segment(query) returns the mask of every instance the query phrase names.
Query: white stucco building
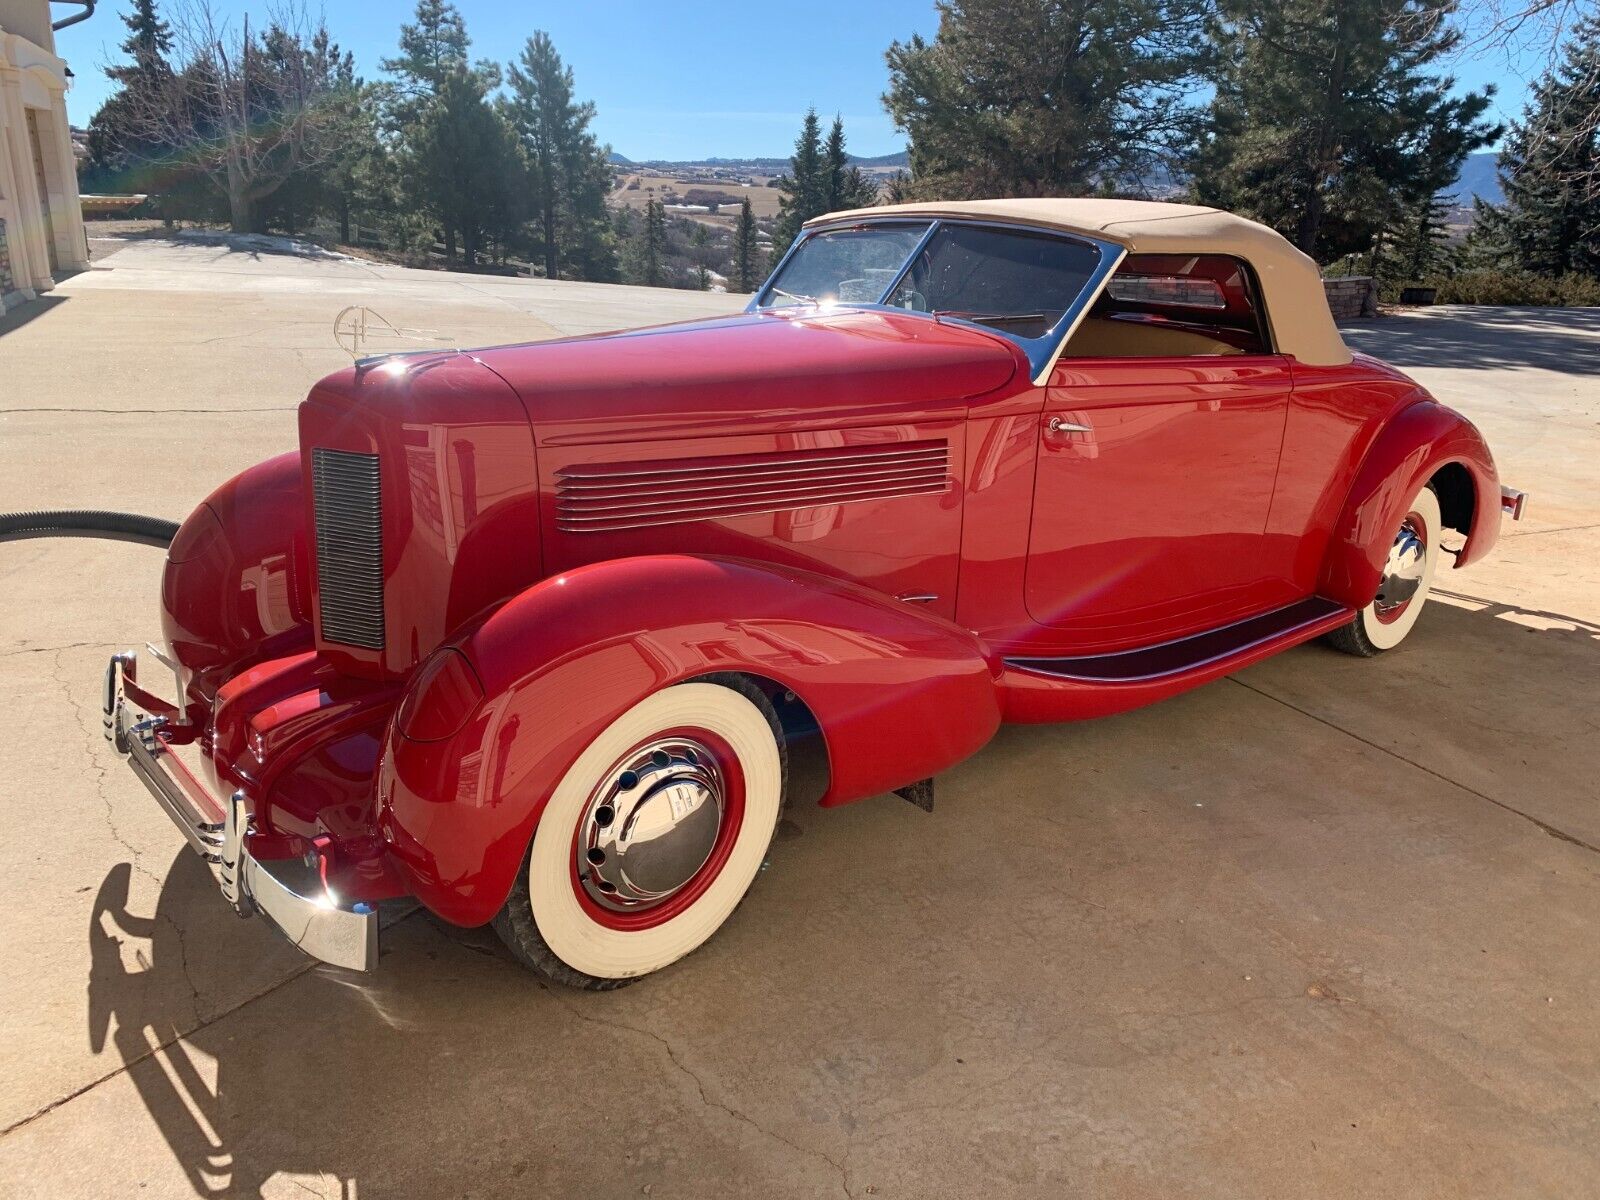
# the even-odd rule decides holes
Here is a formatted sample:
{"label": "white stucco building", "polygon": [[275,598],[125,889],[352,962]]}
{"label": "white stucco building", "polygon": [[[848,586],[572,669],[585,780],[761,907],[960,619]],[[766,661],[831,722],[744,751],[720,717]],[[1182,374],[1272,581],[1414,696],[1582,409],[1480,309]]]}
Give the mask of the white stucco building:
{"label": "white stucco building", "polygon": [[[49,0],[0,0],[0,310],[49,290],[56,275],[87,267],[87,251],[78,194],[76,169],[64,100],[68,81],[67,64],[56,55]],[[64,20],[94,6],[80,4],[57,9]]]}

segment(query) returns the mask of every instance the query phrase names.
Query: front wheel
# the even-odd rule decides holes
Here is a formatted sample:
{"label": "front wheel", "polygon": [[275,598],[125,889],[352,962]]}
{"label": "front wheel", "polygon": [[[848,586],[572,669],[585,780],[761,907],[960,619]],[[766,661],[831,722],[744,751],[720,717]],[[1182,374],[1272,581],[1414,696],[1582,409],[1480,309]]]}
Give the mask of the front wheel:
{"label": "front wheel", "polygon": [[580,756],[557,786],[538,822],[521,875],[493,925],[518,959],[555,982],[597,990],[614,988],[665,966],[699,947],[728,919],[760,871],[782,811],[786,763],[778,721],[767,696],[742,676],[718,676],[666,688],[645,698],[614,721]]}
{"label": "front wheel", "polygon": [[1431,588],[1432,579],[1442,550],[1439,541],[1442,525],[1439,502],[1431,486],[1425,485],[1415,498],[1396,531],[1387,556],[1376,597],[1350,623],[1326,635],[1326,640],[1339,650],[1368,658],[1399,645],[1415,624]]}

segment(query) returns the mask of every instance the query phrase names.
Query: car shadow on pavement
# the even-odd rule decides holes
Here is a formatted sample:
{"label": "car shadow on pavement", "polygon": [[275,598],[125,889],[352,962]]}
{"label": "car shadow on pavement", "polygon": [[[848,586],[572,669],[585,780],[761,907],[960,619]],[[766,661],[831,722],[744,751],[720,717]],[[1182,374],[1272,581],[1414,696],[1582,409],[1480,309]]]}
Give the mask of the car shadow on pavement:
{"label": "car shadow on pavement", "polygon": [[[92,1050],[114,1053],[198,1197],[257,1196],[278,1176],[316,1181],[321,1194],[341,1197],[518,1191],[539,1195],[541,1173],[584,1160],[592,1113],[586,1104],[546,1102],[595,1092],[589,1039],[637,1037],[638,1072],[626,1095],[606,1093],[612,1120],[624,1124],[660,1109],[680,1066],[661,1054],[662,1037],[625,1023],[631,990],[601,996],[550,990],[514,964],[489,930],[456,930],[421,915],[386,930],[384,959],[374,976],[358,976],[284,957],[258,985],[217,1006],[205,1003],[234,987],[242,955],[254,955],[260,921],[240,922],[222,907],[210,870],[185,847],[170,862],[152,916],[129,911],[131,864],[117,864],[103,878],[89,924],[88,1034]],[[1580,702],[1593,676],[1600,626],[1579,619],[1441,591],[1442,603],[1419,624],[1415,647],[1370,663],[1307,647],[1276,659],[1271,674],[1305,693],[1312,708],[1331,701],[1336,722],[1373,692],[1375,671],[1389,671],[1401,706],[1419,685],[1444,701],[1435,724],[1475,732],[1439,753],[1457,770],[1493,769],[1495,790],[1536,796],[1548,785],[1570,793],[1538,747],[1565,744],[1569,763],[1591,757]],[[1072,756],[1086,737],[1106,742],[1130,737],[1107,722],[1057,738],[1036,727],[1010,727],[980,756]],[[717,972],[708,965],[640,985],[693,1014],[716,1005]],[[870,957],[892,958],[895,929],[868,889],[856,892],[860,939]],[[1084,912],[1065,903],[1057,910],[1032,907],[1030,939],[1067,946]],[[807,845],[812,870],[847,872],[838,857],[849,826],[818,819]],[[1031,822],[1060,801],[1024,791],[1001,799],[1016,809],[1005,820]],[[824,959],[807,968],[820,992],[849,988]],[[1505,713],[1501,696],[1539,690],[1536,707]],[[1097,818],[1089,806],[1076,812],[1077,835],[1093,843]],[[1213,703],[1229,704],[1234,691],[1220,681],[1209,686]],[[825,894],[845,888],[842,876],[811,881]],[[475,1149],[443,1146],[465,1128]],[[1438,671],[1448,670],[1460,684],[1440,692]],[[1539,811],[1554,827],[1568,824],[1560,810]],[[1281,691],[1258,665],[1256,683]],[[953,803],[979,804],[968,788]],[[1374,709],[1375,733],[1391,716]]]}
{"label": "car shadow on pavement", "polygon": [[[402,960],[375,975],[357,975],[295,957],[271,979],[213,1010],[204,1001],[229,992],[261,921],[241,922],[222,906],[212,874],[187,847],[178,852],[164,876],[152,917],[129,911],[132,864],[114,865],[99,886],[89,925],[88,1034],[91,1050],[114,1054],[197,1197],[258,1196],[279,1175],[315,1184],[318,1196],[361,1196],[444,1194],[418,1181],[437,1169],[424,1140],[391,1130],[391,1142],[371,1128],[373,1107],[413,1102],[430,1059],[468,1055],[488,1009],[539,1008],[550,994],[511,961],[488,930],[451,930],[424,918],[409,921],[384,951]],[[545,1053],[538,1037],[516,1053]],[[452,999],[441,1004],[441,981]]]}
{"label": "car shadow on pavement", "polygon": [[1413,312],[1341,325],[1341,332],[1352,347],[1399,367],[1494,369],[1529,367],[1580,375],[1600,375],[1600,309],[1452,306],[1448,320]]}
{"label": "car shadow on pavement", "polygon": [[[207,866],[187,849],[181,851],[166,874],[154,917],[139,917],[128,910],[132,865],[120,862],[109,871],[98,890],[89,926],[91,968],[88,989],[89,1041],[96,1054],[109,1047],[120,1058],[146,1109],[198,1196],[253,1194],[274,1172],[257,1168],[234,1149],[223,1107],[228,1069],[219,1058],[215,1085],[208,1081],[194,1050],[207,1048],[206,1026],[195,1030],[196,974],[206,970],[203,961],[190,965],[184,930],[197,906],[217,904],[216,886]],[[133,964],[126,962],[125,947],[132,946]],[[189,1003],[178,1000],[187,988]]]}
{"label": "car shadow on pavement", "polygon": [[1504,619],[1531,630],[1557,634],[1600,645],[1600,624],[1575,616],[1532,608],[1435,587],[1429,594],[1447,605],[1467,610],[1479,616]]}

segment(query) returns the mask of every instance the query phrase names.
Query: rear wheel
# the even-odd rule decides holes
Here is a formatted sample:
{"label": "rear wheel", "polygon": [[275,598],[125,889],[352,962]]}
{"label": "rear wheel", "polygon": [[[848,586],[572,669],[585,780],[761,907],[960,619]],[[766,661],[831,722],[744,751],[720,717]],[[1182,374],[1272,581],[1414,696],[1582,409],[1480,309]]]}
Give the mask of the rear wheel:
{"label": "rear wheel", "polygon": [[1326,635],[1327,642],[1346,653],[1369,657],[1395,647],[1407,636],[1417,620],[1428,595],[1441,550],[1439,536],[1443,527],[1438,499],[1430,486],[1424,486],[1410,505],[1392,540],[1376,597],[1350,623]]}
{"label": "rear wheel", "polygon": [[659,969],[698,948],[727,920],[758,874],[776,830],[784,796],[785,762],[778,721],[767,696],[742,676],[716,676],[663,689],[630,708],[589,745],[556,787],[535,830],[522,873],[495,922],[496,931],[520,960],[555,982],[597,990],[612,988]]}

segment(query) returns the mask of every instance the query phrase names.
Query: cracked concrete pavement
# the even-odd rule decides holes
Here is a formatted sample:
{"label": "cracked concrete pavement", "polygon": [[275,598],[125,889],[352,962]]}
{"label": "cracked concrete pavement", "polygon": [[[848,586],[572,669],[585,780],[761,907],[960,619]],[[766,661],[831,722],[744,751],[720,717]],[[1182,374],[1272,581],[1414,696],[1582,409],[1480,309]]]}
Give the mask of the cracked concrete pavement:
{"label": "cracked concrete pavement", "polygon": [[[1405,649],[1370,663],[1307,646],[1161,706],[1090,725],[1007,729],[982,754],[943,777],[934,816],[890,798],[790,814],[761,883],[712,945],[656,978],[609,995],[555,992],[518,969],[487,930],[453,931],[421,913],[390,924],[379,972],[360,980],[318,967],[225,909],[207,872],[101,738],[97,686],[106,654],[154,632],[159,551],[84,539],[0,544],[0,701],[12,724],[0,753],[0,929],[10,969],[0,981],[7,1085],[0,1095],[0,1191],[9,1196],[975,1196],[1587,1196],[1600,1172],[1600,1032],[1596,1029],[1600,740],[1600,313],[1441,310],[1351,327],[1349,340],[1396,361],[1482,425],[1508,480],[1534,493],[1529,516],[1481,567],[1448,576]],[[97,505],[178,518],[229,473],[295,442],[292,408],[314,379],[342,362],[328,330],[338,307],[367,301],[397,324],[441,329],[470,345],[728,310],[728,297],[446,275],[137,242],[0,324],[0,509]]]}

